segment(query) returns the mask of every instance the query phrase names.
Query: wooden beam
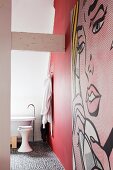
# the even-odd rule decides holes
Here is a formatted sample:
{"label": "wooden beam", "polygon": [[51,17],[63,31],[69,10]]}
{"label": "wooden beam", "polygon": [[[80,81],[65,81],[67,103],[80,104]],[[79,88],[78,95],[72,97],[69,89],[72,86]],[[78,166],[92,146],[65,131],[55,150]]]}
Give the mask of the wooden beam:
{"label": "wooden beam", "polygon": [[65,52],[65,35],[46,34],[40,33],[34,33],[18,32],[12,32],[12,50],[24,50],[37,51],[41,51],[45,52],[43,51],[52,52]]}

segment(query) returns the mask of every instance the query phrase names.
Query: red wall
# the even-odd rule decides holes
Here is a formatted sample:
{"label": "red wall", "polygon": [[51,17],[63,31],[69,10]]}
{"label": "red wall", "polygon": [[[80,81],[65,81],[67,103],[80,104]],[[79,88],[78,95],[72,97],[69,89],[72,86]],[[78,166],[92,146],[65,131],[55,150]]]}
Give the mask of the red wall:
{"label": "red wall", "polygon": [[73,6],[74,2],[74,0],[73,1],[73,2],[69,0],[55,0],[54,4],[55,8],[55,14],[54,33],[57,34],[65,34],[66,36],[66,52],[64,53],[52,53],[51,60],[51,64],[53,67],[53,73],[54,71],[53,80],[53,137],[50,138],[50,144],[53,150],[63,165],[66,170],[72,170],[72,123],[71,102],[71,50],[70,37],[71,33],[70,30],[71,14],[71,10]]}

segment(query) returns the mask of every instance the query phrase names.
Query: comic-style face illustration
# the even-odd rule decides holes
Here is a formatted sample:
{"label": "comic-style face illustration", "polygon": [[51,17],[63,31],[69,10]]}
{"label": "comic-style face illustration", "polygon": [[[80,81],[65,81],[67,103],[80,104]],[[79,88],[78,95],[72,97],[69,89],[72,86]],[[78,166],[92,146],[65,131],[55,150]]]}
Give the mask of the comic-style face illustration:
{"label": "comic-style face illustration", "polygon": [[75,75],[76,79],[76,91],[75,98],[73,104],[73,151],[76,164],[76,169],[81,169],[87,170],[100,169],[109,170],[113,168],[113,155],[112,151],[113,145],[113,92],[113,33],[113,1],[97,0],[80,0],[78,3],[78,9],[77,32],[77,41],[76,64],[76,71]]}

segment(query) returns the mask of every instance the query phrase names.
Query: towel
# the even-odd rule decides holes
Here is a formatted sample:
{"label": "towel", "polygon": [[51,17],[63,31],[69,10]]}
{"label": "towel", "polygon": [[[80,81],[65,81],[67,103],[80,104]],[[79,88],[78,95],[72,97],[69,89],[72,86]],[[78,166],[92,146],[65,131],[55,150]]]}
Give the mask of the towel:
{"label": "towel", "polygon": [[52,137],[52,102],[51,104],[52,98],[52,84],[51,77],[52,76],[48,75],[44,82],[44,92],[43,96],[42,107],[41,111],[42,119],[43,128],[45,128],[45,125],[48,121],[50,124],[50,126],[51,130],[50,128],[51,134]]}

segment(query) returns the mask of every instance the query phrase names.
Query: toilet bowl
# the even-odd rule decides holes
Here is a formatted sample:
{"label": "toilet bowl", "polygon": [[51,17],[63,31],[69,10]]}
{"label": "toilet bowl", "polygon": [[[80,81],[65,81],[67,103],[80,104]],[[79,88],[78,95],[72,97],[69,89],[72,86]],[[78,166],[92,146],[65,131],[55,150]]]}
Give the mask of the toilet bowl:
{"label": "toilet bowl", "polygon": [[33,129],[32,126],[20,126],[19,125],[18,130],[22,138],[22,142],[20,148],[19,147],[18,152],[31,152],[32,150],[32,149],[29,144],[29,140],[28,142],[30,131]]}

